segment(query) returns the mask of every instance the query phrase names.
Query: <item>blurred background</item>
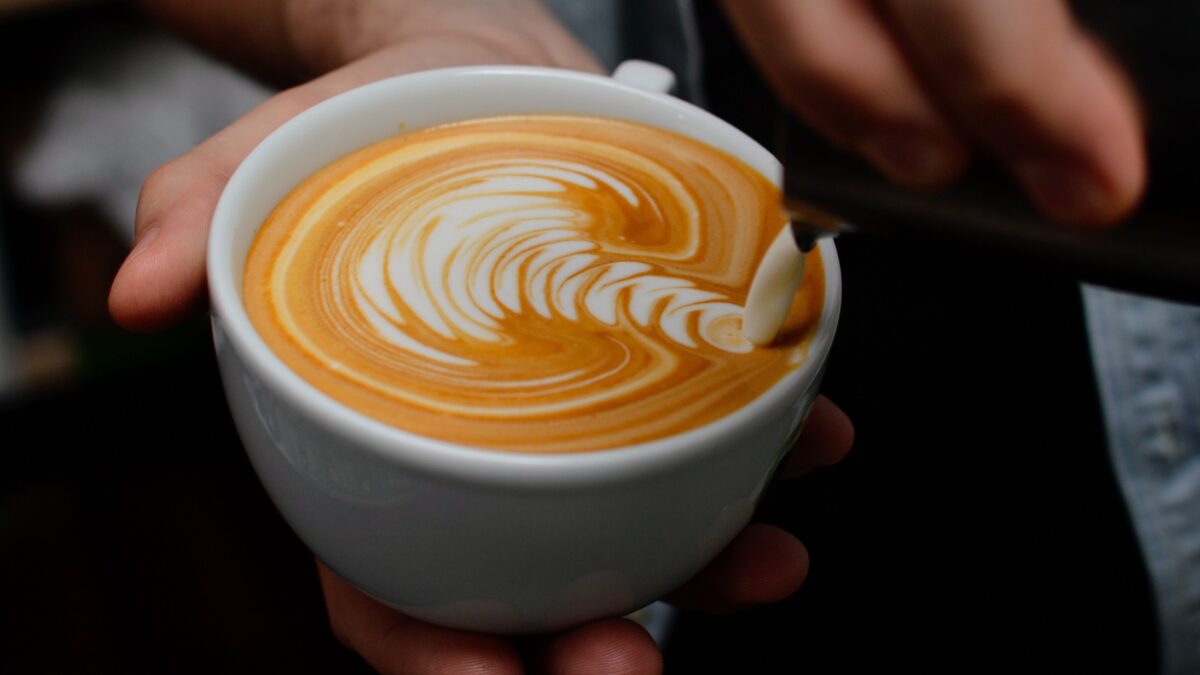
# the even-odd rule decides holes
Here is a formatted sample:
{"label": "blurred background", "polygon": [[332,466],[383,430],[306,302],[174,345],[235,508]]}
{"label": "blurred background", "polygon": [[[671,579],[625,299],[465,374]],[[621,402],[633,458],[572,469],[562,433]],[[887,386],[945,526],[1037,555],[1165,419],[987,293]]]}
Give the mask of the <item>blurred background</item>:
{"label": "blurred background", "polygon": [[[124,3],[0,1],[0,363],[0,673],[367,672],[357,657],[341,648],[329,632],[312,559],[275,512],[250,469],[232,426],[218,380],[205,316],[158,335],[132,335],[114,326],[106,311],[107,286],[129,247],[138,187],[151,168],[191,147],[269,94],[268,90],[162,33]],[[681,613],[665,638],[667,672],[843,672],[904,666],[928,670],[1151,673],[1158,667],[1158,634],[1146,569],[1109,463],[1077,282],[1048,268],[935,244],[847,237],[840,241],[846,302],[825,389],[856,421],[859,442],[846,462],[769,492],[758,517],[795,531],[814,558],[810,578],[798,595],[780,604],[722,618]],[[705,46],[704,69],[684,78],[686,87],[702,85],[709,108],[761,138],[770,133],[770,99],[712,4],[699,1],[697,26]]]}

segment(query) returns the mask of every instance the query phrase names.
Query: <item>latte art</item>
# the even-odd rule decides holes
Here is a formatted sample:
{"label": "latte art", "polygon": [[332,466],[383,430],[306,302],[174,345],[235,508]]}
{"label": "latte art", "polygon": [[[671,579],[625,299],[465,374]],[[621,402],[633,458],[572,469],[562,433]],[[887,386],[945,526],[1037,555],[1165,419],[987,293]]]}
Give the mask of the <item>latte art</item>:
{"label": "latte art", "polygon": [[698,142],[657,129],[611,120],[561,116],[532,116],[464,122],[398,136],[350,155],[313,176],[284,200],[264,225],[248,259],[245,286],[247,310],[266,342],[300,375],[338,400],[375,418],[421,434],[482,447],[537,452],[594,450],[648,440],[705,424],[749,402],[799,363],[816,323],[823,290],[818,256],[797,301],[787,339],[768,349],[754,349],[741,335],[741,307],[757,262],[782,221],[775,187],[743,163]]}
{"label": "latte art", "polygon": [[[444,362],[463,365],[475,362],[440,351],[434,345],[414,342],[400,327],[416,320],[443,339],[504,342],[502,320],[530,311],[546,319],[578,321],[582,312],[607,325],[617,326],[618,314],[633,318],[640,329],[654,323],[669,340],[694,348],[698,338],[726,351],[749,351],[751,346],[739,337],[712,331],[713,323],[739,315],[742,309],[718,293],[702,290],[689,280],[668,275],[651,263],[610,259],[637,253],[618,243],[591,240],[592,217],[584,208],[590,196],[577,193],[611,191],[631,210],[648,197],[617,177],[581,164],[549,159],[521,162],[500,159],[467,169],[448,167],[397,189],[360,216],[377,225],[344,237],[327,260],[329,275],[339,279],[335,292],[350,288],[349,298],[335,296],[333,308],[348,324],[347,301],[369,320],[378,337],[400,348]],[[660,257],[679,260],[694,252],[699,233],[695,206],[679,184],[670,198],[687,205],[688,230],[680,242],[682,251],[663,250]],[[688,323],[697,318],[693,335]],[[284,266],[275,275],[287,275]]]}

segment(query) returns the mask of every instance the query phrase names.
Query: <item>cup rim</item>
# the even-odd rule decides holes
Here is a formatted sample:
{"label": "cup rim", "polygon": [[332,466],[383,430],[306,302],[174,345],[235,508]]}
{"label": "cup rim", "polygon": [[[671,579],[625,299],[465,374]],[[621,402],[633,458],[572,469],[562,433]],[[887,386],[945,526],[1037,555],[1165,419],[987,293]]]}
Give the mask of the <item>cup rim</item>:
{"label": "cup rim", "polygon": [[818,243],[825,272],[825,295],[818,328],[809,345],[805,361],[748,404],[712,422],[675,435],[610,449],[558,454],[527,453],[470,446],[422,436],[366,416],[322,392],[288,367],[262,339],[246,314],[234,276],[235,264],[230,260],[233,235],[240,223],[235,210],[254,182],[257,168],[283,149],[310,120],[360,99],[369,100],[379,92],[450,77],[542,77],[548,84],[563,79],[630,94],[723,129],[740,144],[766,152],[765,148],[735,127],[699,107],[665,94],[650,92],[603,76],[555,68],[507,66],[468,66],[422,71],[376,81],[331,97],[289,119],[260,142],[232,174],[223,191],[213,215],[208,239],[207,270],[212,316],[244,366],[265,382],[274,394],[335,435],[352,439],[359,450],[449,479],[508,486],[563,488],[601,485],[632,474],[647,474],[669,469],[719,450],[746,426],[752,426],[776,406],[803,397],[819,386],[821,369],[826,360],[838,322],[842,294],[840,265],[834,243],[827,238]]}

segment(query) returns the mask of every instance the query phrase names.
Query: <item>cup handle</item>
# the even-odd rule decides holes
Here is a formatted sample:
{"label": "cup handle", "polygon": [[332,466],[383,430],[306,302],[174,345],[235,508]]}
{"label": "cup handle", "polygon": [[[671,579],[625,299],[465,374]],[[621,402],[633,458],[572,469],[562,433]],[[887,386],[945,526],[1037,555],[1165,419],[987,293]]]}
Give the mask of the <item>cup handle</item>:
{"label": "cup handle", "polygon": [[676,80],[675,76],[671,70],[659,64],[641,60],[626,60],[619,64],[613,72],[612,78],[617,81],[641,89],[656,93],[667,94],[674,88]]}

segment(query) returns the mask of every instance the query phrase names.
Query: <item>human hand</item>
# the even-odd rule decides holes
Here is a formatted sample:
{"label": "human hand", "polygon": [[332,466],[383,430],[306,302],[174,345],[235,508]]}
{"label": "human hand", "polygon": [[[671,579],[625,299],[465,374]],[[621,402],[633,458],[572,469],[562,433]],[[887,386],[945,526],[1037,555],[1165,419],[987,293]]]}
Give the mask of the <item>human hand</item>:
{"label": "human hand", "polygon": [[724,8],[749,51],[780,98],[831,141],[859,153],[893,181],[910,187],[929,188],[945,185],[962,172],[975,145],[998,156],[1045,214],[1067,224],[1090,226],[1112,224],[1137,204],[1146,183],[1146,162],[1137,103],[1118,70],[1099,47],[1072,19],[1066,3],[1059,0],[1014,0],[1002,2],[964,2],[960,0],[725,0]]}
{"label": "human hand", "polygon": [[[610,674],[657,673],[662,671],[661,655],[646,630],[631,620],[616,617],[594,621],[559,634],[517,640],[438,627],[412,619],[373,600],[320,564],[319,572],[333,631],[342,643],[360,654],[370,665],[385,675],[440,673],[520,673],[525,672]],[[797,590],[808,572],[808,552],[794,536],[779,528],[764,524],[750,524],[712,563],[666,599],[687,609],[723,613],[781,600]],[[836,463],[849,451],[854,430],[847,417],[827,399],[820,396],[780,478],[794,478],[817,466]]]}

